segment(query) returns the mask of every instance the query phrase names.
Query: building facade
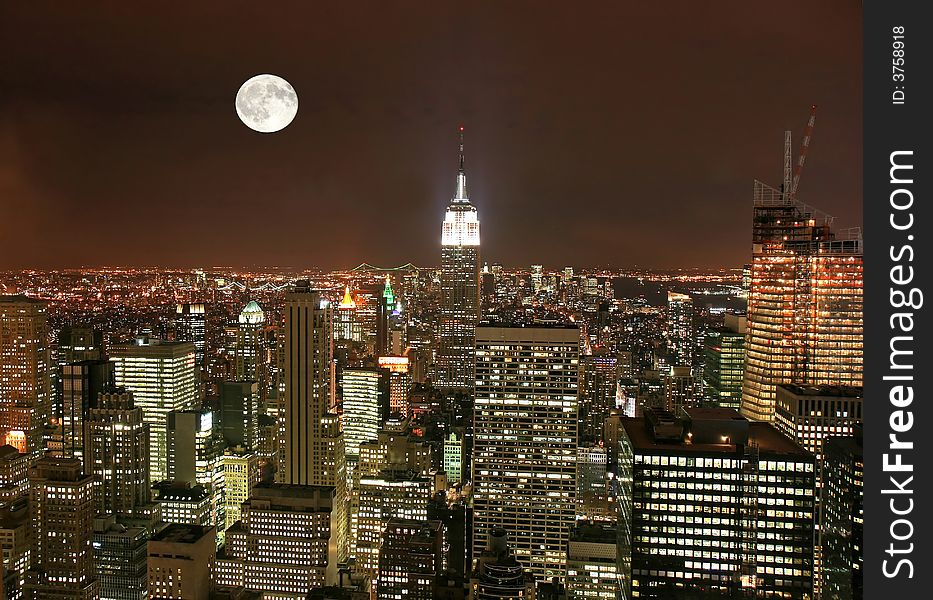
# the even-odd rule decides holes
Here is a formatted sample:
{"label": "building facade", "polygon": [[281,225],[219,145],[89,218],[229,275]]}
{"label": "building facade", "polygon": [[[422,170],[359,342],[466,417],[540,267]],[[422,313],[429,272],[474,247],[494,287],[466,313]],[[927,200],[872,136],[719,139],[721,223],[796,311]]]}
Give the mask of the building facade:
{"label": "building facade", "polygon": [[480,225],[476,208],[472,205],[467,194],[463,155],[463,128],[460,132],[460,161],[455,195],[447,209],[441,235],[440,310],[437,334],[437,351],[435,359],[435,386],[443,390],[472,390],[474,383],[474,361],[473,356],[475,333],[480,311]]}
{"label": "building facade", "polygon": [[0,435],[3,443],[11,445],[35,458],[39,457],[44,450],[43,433],[50,416],[52,396],[51,361],[47,306],[45,302],[24,296],[0,296]]}
{"label": "building facade", "polygon": [[687,409],[687,417],[679,418],[668,412],[646,409],[644,418],[623,418],[620,436],[618,570],[621,598],[680,598],[711,597],[745,594],[802,599],[813,597],[815,457],[768,423],[747,421],[731,409]]}
{"label": "building facade", "polygon": [[340,501],[334,487],[326,487],[280,484],[264,484],[255,487],[250,499],[242,505],[242,518],[226,532],[226,547],[217,562],[215,579],[217,584],[273,594],[306,594],[312,589],[336,584],[338,575],[338,550],[335,536],[339,526],[336,505]]}
{"label": "building facade", "polygon": [[167,342],[152,338],[137,338],[133,343],[113,345],[110,358],[115,364],[115,383],[133,394],[135,405],[142,409],[144,421],[150,426],[150,481],[155,482],[167,479],[167,417],[169,412],[196,408],[198,401],[198,388],[195,361],[195,345],[190,342]]}
{"label": "building facade", "polygon": [[150,446],[149,425],[144,422],[142,409],[135,406],[132,394],[124,389],[99,394],[95,408],[90,409],[85,431],[84,471],[94,476],[94,494],[96,514],[131,514],[136,509],[149,504],[151,495],[149,474]]}
{"label": "building facade", "polygon": [[79,600],[94,600],[99,597],[100,588],[95,565],[92,544],[94,525],[94,502],[93,477],[82,473],[81,460],[74,458],[59,458],[45,457],[37,461],[30,471],[30,519],[34,528],[31,568],[27,571],[25,590],[27,598],[49,598]]}
{"label": "building facade", "polygon": [[742,391],[742,413],[752,419],[770,421],[774,419],[776,387],[781,384],[861,386],[863,353],[863,273],[862,240],[858,231],[838,235],[831,230],[832,218],[761,183],[756,181],[753,214],[753,249],[748,298],[745,372]]}
{"label": "building facade", "polygon": [[474,413],[473,471],[474,497],[473,549],[476,556],[485,549],[490,530],[503,529],[513,544],[515,557],[538,577],[563,579],[565,574],[566,548],[575,519],[577,482],[579,330],[571,326],[504,327],[482,326],[477,329],[476,347],[477,379]]}

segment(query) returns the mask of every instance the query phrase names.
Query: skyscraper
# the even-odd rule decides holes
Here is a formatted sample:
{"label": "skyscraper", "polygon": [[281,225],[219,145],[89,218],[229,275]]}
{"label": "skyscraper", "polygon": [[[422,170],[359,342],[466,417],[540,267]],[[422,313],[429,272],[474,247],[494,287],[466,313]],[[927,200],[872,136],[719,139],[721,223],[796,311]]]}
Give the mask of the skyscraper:
{"label": "skyscraper", "polygon": [[125,388],[133,394],[135,405],[142,409],[144,421],[150,425],[150,479],[153,483],[167,479],[167,443],[166,430],[168,413],[174,410],[190,410],[198,405],[197,377],[195,367],[195,345],[190,342],[166,342],[151,338],[137,338],[133,343],[114,345],[111,350],[111,359],[115,364],[116,385]]}
{"label": "skyscraper", "polygon": [[343,406],[343,426],[346,457],[355,461],[359,455],[359,445],[363,442],[376,439],[379,430],[388,412],[387,383],[388,373],[381,369],[369,368],[345,368],[342,374]]}
{"label": "skyscraper", "polygon": [[335,536],[340,560],[345,558],[347,549],[346,522],[347,489],[344,441],[338,417],[332,411],[335,401],[335,384],[333,372],[333,311],[331,305],[316,292],[311,290],[307,281],[300,281],[285,296],[285,398],[283,415],[284,431],[278,480],[287,484],[333,487],[337,498],[333,509],[343,515],[337,521]]}
{"label": "skyscraper", "polygon": [[442,574],[444,565],[443,549],[444,545],[444,527],[440,521],[416,520],[393,518],[388,521],[382,536],[382,542],[379,557],[379,578],[377,592],[377,600],[432,600],[436,597],[435,592],[436,578]]}
{"label": "skyscraper", "polygon": [[102,600],[146,600],[148,596],[147,543],[151,533],[146,528],[138,526],[127,526],[117,521],[116,516],[111,514],[95,518],[93,541],[94,555],[100,587],[100,596]]}
{"label": "skyscraper", "polygon": [[47,306],[45,302],[24,296],[0,296],[0,434],[4,442],[37,459],[44,450],[43,434],[50,417],[51,401],[51,374]]}
{"label": "skyscraper", "polygon": [[406,356],[379,356],[378,365],[389,370],[389,406],[390,412],[399,414],[406,418],[411,418],[411,409],[409,401],[409,394],[411,387],[410,359]]}
{"label": "skyscraper", "polygon": [[241,505],[250,498],[253,488],[260,483],[261,475],[261,468],[259,456],[253,452],[238,452],[233,449],[228,449],[223,456],[224,500],[225,507],[224,511],[225,521],[222,527],[224,531],[241,519]]}
{"label": "skyscraper", "polygon": [[266,380],[264,367],[265,361],[263,342],[263,328],[265,324],[265,316],[259,304],[254,301],[249,301],[238,315],[235,337],[234,356],[234,379],[240,381],[248,380],[256,382],[262,386]]}
{"label": "skyscraper", "polygon": [[64,456],[82,457],[84,450],[84,440],[85,422],[92,407],[97,406],[99,394],[112,389],[114,382],[114,362],[102,359],[94,359],[65,364],[61,368],[62,410],[61,428],[62,432],[62,448]]}
{"label": "skyscraper", "polygon": [[220,427],[225,443],[230,446],[239,446],[251,450],[258,450],[259,432],[260,391],[256,381],[224,381],[221,386],[220,413]]}
{"label": "skyscraper", "polygon": [[99,394],[96,408],[91,408],[86,424],[84,463],[84,472],[94,476],[95,514],[108,514],[126,515],[150,502],[149,455],[149,425],[144,422],[142,410],[135,406],[132,394],[123,389]]}
{"label": "skyscraper", "polygon": [[730,409],[687,408],[684,420],[668,412],[648,409],[644,418],[623,418],[620,434],[618,564],[621,598],[666,598],[683,599],[735,594],[803,599],[812,597],[815,467],[813,455],[767,423],[749,421]]}
{"label": "skyscraper", "polygon": [[822,474],[824,482],[821,528],[823,560],[822,597],[827,600],[861,600],[863,595],[864,559],[863,525],[864,521],[863,499],[864,495],[864,461],[861,429],[854,436],[832,437],[825,440]]}
{"label": "skyscraper", "polygon": [[218,558],[216,573],[217,585],[242,587],[248,590],[286,594],[307,594],[311,589],[333,584],[337,581],[338,546],[334,537],[340,525],[336,503],[340,502],[333,487],[273,484],[262,484],[254,488],[250,499],[242,505],[241,520],[227,531],[225,553]]}
{"label": "skyscraper", "polygon": [[618,358],[605,349],[601,348],[596,350],[591,354],[581,356],[581,366],[582,376],[580,417],[581,425],[580,438],[590,441],[596,441],[601,438],[603,423],[615,406],[616,395],[619,378]]}
{"label": "skyscraper", "polygon": [[716,407],[739,409],[741,404],[741,394],[744,371],[746,320],[745,315],[726,314],[723,327],[708,334],[704,343],[704,363],[703,380],[705,400]]}
{"label": "skyscraper", "polygon": [[176,315],[178,340],[192,342],[196,349],[196,364],[200,367],[204,367],[204,355],[206,347],[206,312],[204,303],[190,303],[186,304],[177,304],[176,309]]}
{"label": "skyscraper", "polygon": [[693,367],[694,354],[695,350],[694,315],[693,301],[691,295],[668,291],[668,312],[667,329],[670,351],[674,366]]}
{"label": "skyscraper", "polygon": [[568,600],[590,600],[599,599],[612,600],[616,599],[617,579],[617,536],[615,523],[595,523],[579,522],[574,529],[568,545],[567,567],[568,571],[566,584]]}
{"label": "skyscraper", "polygon": [[173,411],[168,414],[167,438],[168,458],[168,479],[175,483],[184,483],[203,486],[210,496],[211,514],[209,523],[217,528],[218,543],[222,542],[225,522],[223,492],[224,479],[222,458],[224,447],[223,438],[214,417],[214,413],[208,409]]}
{"label": "skyscraper", "polygon": [[171,524],[153,536],[148,542],[148,582],[150,598],[157,598],[161,600],[209,600],[212,587],[212,574],[216,550],[213,542],[216,534],[213,527],[187,524]]}
{"label": "skyscraper", "polygon": [[575,518],[577,483],[576,465],[578,437],[578,371],[580,331],[574,326],[498,327],[482,326],[477,328],[476,341],[477,379],[474,418],[473,472],[474,494],[473,548],[476,555],[481,554],[491,529],[503,528],[514,544],[516,558],[538,576],[547,579],[565,576],[566,547]]}
{"label": "skyscraper", "polygon": [[756,180],[754,192],[753,249],[748,300],[745,372],[742,391],[742,413],[751,419],[770,420],[774,418],[775,387],[786,383],[862,386],[863,324],[863,263],[860,231],[848,231],[838,235],[831,230],[832,218]]}
{"label": "skyscraper", "polygon": [[449,483],[454,485],[462,483],[463,479],[463,452],[464,442],[462,433],[458,436],[457,432],[451,431],[449,435],[443,439],[443,467]]}
{"label": "skyscraper", "polygon": [[78,600],[92,600],[98,598],[99,588],[92,550],[94,515],[93,476],[83,475],[81,461],[74,458],[61,458],[45,457],[38,460],[30,472],[31,493],[30,502],[30,516],[34,529],[32,565],[26,576],[26,598],[52,598]]}
{"label": "skyscraper", "polygon": [[476,325],[479,318],[480,304],[480,227],[477,210],[471,203],[467,194],[463,147],[463,127],[460,131],[460,156],[456,192],[447,209],[442,228],[441,270],[440,279],[441,290],[440,311],[437,334],[438,341],[435,385],[442,390],[468,390],[474,387],[474,359],[473,355]]}
{"label": "skyscraper", "polygon": [[358,520],[354,550],[358,568],[369,576],[376,586],[380,559],[380,549],[382,542],[382,535],[389,520],[393,518],[399,518],[420,520],[427,518],[427,508],[433,489],[431,480],[413,472],[395,471],[383,471],[379,476],[363,476],[359,481],[359,501]]}

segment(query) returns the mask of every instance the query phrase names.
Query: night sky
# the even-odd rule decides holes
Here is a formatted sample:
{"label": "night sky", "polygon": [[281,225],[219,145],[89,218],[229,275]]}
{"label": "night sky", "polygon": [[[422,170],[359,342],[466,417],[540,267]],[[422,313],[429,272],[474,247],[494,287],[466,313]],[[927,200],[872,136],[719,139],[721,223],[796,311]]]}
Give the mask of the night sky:
{"label": "night sky", "polygon": [[[814,139],[800,186],[799,198],[836,216],[839,227],[861,225],[862,131],[861,6],[855,1],[797,2],[265,2],[118,3],[30,2],[0,4],[0,269],[118,265],[351,267],[364,261],[388,267],[410,261],[422,266],[439,265],[440,222],[455,185],[458,124],[466,128],[466,165],[470,195],[481,216],[484,260],[515,266],[740,266],[749,255],[752,180],[780,184],[784,129],[794,130],[794,157],[812,103],[819,105]],[[299,95],[299,114],[288,128],[276,134],[253,133],[236,118],[234,96],[241,83],[256,73],[273,73],[288,79]]]}

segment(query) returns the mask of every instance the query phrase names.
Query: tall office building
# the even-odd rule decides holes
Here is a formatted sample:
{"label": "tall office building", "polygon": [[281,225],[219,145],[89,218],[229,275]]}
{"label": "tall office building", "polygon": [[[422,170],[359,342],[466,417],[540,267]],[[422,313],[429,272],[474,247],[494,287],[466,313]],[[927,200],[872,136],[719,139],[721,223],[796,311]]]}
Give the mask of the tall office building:
{"label": "tall office building", "polygon": [[[828,437],[851,436],[863,423],[862,413],[863,400],[861,387],[836,386],[802,386],[791,384],[783,384],[776,387],[774,426],[816,456],[817,469],[816,475],[817,524],[821,523],[821,516],[824,509],[822,502],[824,489],[828,482],[822,476],[824,442]],[[814,564],[814,596],[821,596],[823,557],[822,532],[818,531],[815,543]]]}
{"label": "tall office building", "polygon": [[284,421],[283,462],[280,466],[282,483],[303,485],[333,485],[336,474],[334,450],[330,441],[340,434],[332,429],[328,418],[334,405],[333,350],[331,334],[333,312],[328,302],[317,292],[309,289],[306,282],[299,282],[286,296],[285,321],[285,399],[282,416]]}
{"label": "tall office building", "polygon": [[58,364],[62,365],[89,360],[100,360],[104,354],[102,331],[87,327],[64,326],[60,330],[58,336],[57,358]]}
{"label": "tall office building", "polygon": [[250,301],[245,306],[238,316],[235,332],[234,357],[234,380],[243,381],[247,380],[256,382],[263,386],[266,380],[265,367],[265,352],[263,334],[265,323],[265,315],[258,303]]}
{"label": "tall office building", "polygon": [[193,485],[188,482],[161,482],[155,488],[158,492],[157,500],[162,520],[167,523],[189,524],[206,526],[210,525],[214,516],[212,500],[212,496],[203,485]]}
{"label": "tall office building", "polygon": [[222,543],[225,522],[224,509],[224,491],[223,454],[225,445],[213,412],[208,409],[183,411],[173,411],[168,414],[167,439],[168,467],[168,480],[177,483],[187,483],[193,486],[201,485],[210,496],[211,514],[209,524],[217,527],[218,543]]}
{"label": "tall office building", "polygon": [[259,443],[260,386],[255,380],[246,381],[224,381],[221,386],[220,411],[219,415],[221,432],[227,446],[238,446],[251,450],[257,450]]}
{"label": "tall office building", "polygon": [[21,498],[15,502],[0,504],[0,541],[2,548],[3,577],[0,581],[6,598],[13,600],[22,599],[27,569],[32,561],[33,528],[30,519],[28,498]]}
{"label": "tall office building", "polygon": [[31,456],[20,452],[14,447],[9,445],[0,446],[0,504],[10,503],[27,495],[29,491],[28,480],[28,470]]}
{"label": "tall office building", "polygon": [[215,578],[218,585],[245,588],[252,591],[294,595],[307,594],[309,590],[337,583],[338,570],[338,546],[335,537],[340,518],[335,506],[340,501],[333,487],[273,484],[262,484],[255,487],[249,500],[242,505],[242,519],[227,531],[225,550],[218,559]]}
{"label": "tall office building", "polygon": [[133,394],[135,405],[142,409],[144,421],[150,426],[150,481],[157,482],[167,479],[167,416],[169,412],[193,409],[198,405],[198,390],[195,363],[195,345],[190,342],[167,342],[152,338],[137,338],[133,343],[114,345],[111,350],[111,359],[115,364],[115,385],[125,388]]}
{"label": "tall office building", "polygon": [[[63,326],[59,331],[56,344],[52,351],[53,359],[53,399],[51,413],[53,417],[64,417],[63,396],[63,388],[61,379],[62,367],[69,364],[87,360],[101,360],[104,355],[103,336],[101,331],[88,327]],[[81,447],[79,443],[76,448],[80,453]],[[59,425],[65,433],[61,421]],[[63,442],[63,448],[68,445]]]}
{"label": "tall office building", "polygon": [[567,600],[615,599],[617,587],[617,535],[615,523],[595,523],[579,522],[572,532],[567,551],[567,578],[566,582]]}
{"label": "tall office building", "polygon": [[61,424],[62,436],[62,450],[64,455],[82,458],[84,450],[84,438],[85,422],[92,407],[97,406],[99,394],[113,388],[115,374],[114,363],[104,359],[90,359],[61,365],[62,412]]}
{"label": "tall office building", "polygon": [[474,552],[478,556],[485,547],[490,530],[502,528],[513,542],[517,559],[543,579],[564,578],[567,544],[575,519],[577,485],[576,460],[578,437],[578,372],[580,332],[576,326],[499,327],[480,326],[476,335],[476,392],[473,424]]}
{"label": "tall office building", "polygon": [[379,577],[377,591],[377,600],[432,600],[436,599],[435,587],[444,569],[444,527],[440,521],[417,520],[393,518],[388,521],[383,532],[379,558]]}
{"label": "tall office building", "polygon": [[94,518],[93,548],[94,558],[100,583],[100,600],[146,600],[148,596],[147,544],[151,533],[146,528],[139,526],[128,526],[118,521],[114,514]]}
{"label": "tall office building", "polygon": [[443,441],[443,468],[447,476],[447,479],[450,484],[456,485],[463,482],[463,459],[464,441],[462,431],[459,436],[456,432],[452,431]]}
{"label": "tall office building", "polygon": [[51,386],[52,381],[47,306],[42,300],[21,296],[0,296],[0,434],[4,443],[11,445],[35,458],[39,458],[44,450],[43,434],[50,417],[52,391]]}
{"label": "tall office building", "polygon": [[691,368],[686,366],[671,366],[662,377],[665,408],[676,414],[683,408],[697,405],[699,401],[699,393],[696,379]]}
{"label": "tall office building", "polygon": [[337,340],[344,340],[354,342],[363,342],[365,338],[362,321],[357,314],[357,303],[350,291],[350,286],[347,284],[343,297],[337,306],[337,310],[334,314],[333,336]]}
{"label": "tall office building", "polygon": [[95,408],[90,409],[86,423],[85,450],[83,454],[84,472],[94,477],[95,514],[108,514],[127,515],[150,503],[149,455],[149,425],[144,422],[142,410],[135,406],[132,394],[124,390],[114,390],[99,394]]}
{"label": "tall office building", "polygon": [[678,366],[693,367],[695,346],[694,308],[692,297],[686,294],[668,291],[667,331],[670,353],[673,360],[673,365]]}
{"label": "tall office building", "polygon": [[193,342],[196,350],[195,355],[196,364],[200,367],[204,367],[204,357],[206,346],[206,311],[204,303],[188,303],[176,305],[176,317],[177,339],[181,341]]}
{"label": "tall office building", "polygon": [[863,509],[864,461],[861,430],[853,436],[831,437],[825,440],[822,473],[824,483],[821,527],[823,562],[822,598],[826,600],[860,600],[863,596],[864,551],[863,538],[864,513]]}
{"label": "tall office building", "polygon": [[378,366],[389,370],[389,412],[401,414],[404,418],[411,418],[411,409],[409,399],[409,393],[411,389],[412,381],[410,370],[410,360],[408,356],[396,356],[379,356],[378,361]]}
{"label": "tall office building", "polygon": [[427,507],[433,491],[432,481],[416,473],[397,471],[384,471],[378,475],[361,477],[358,484],[359,494],[359,507],[355,543],[352,549],[359,569],[368,575],[375,586],[378,575],[380,550],[382,542],[382,535],[389,520],[393,518],[414,519],[419,520],[427,518]]}
{"label": "tall office building", "polygon": [[580,404],[581,438],[590,441],[596,441],[601,438],[604,421],[615,406],[617,387],[619,376],[618,357],[605,349],[601,348],[596,350],[591,354],[581,356],[581,363],[582,379]]}
{"label": "tall office building", "polygon": [[863,393],[860,387],[819,385],[821,386],[805,386],[790,384],[776,386],[775,416],[774,423],[775,427],[815,455],[818,463],[822,458],[825,438],[832,437],[851,436],[863,422]]}
{"label": "tall office building", "polygon": [[315,291],[310,290],[308,282],[300,281],[285,296],[285,396],[283,409],[284,436],[277,480],[286,484],[334,487],[338,499],[333,509],[341,514],[335,533],[340,560],[345,559],[347,550],[346,511],[347,488],[344,441],[338,417],[332,412],[335,402],[335,383],[333,371],[332,306]]}
{"label": "tall office building", "polygon": [[198,525],[171,524],[154,535],[148,542],[147,551],[148,585],[150,598],[162,600],[209,600],[213,581],[212,576],[216,550],[214,543],[215,533],[214,528]]}
{"label": "tall office building", "polygon": [[831,230],[832,218],[761,183],[756,181],[753,214],[753,254],[748,301],[745,372],[742,391],[742,413],[751,419],[773,421],[776,386],[782,384],[862,386],[863,349],[863,272],[862,243],[859,231],[838,235]]}
{"label": "tall office building", "polygon": [[463,127],[460,131],[460,158],[456,192],[447,209],[442,227],[440,284],[441,288],[440,310],[437,334],[438,339],[435,386],[443,390],[471,390],[474,384],[474,360],[473,356],[475,333],[480,311],[480,225],[476,208],[471,203],[467,194],[463,147]]}
{"label": "tall office building", "polygon": [[343,429],[346,457],[355,462],[359,455],[359,447],[361,443],[376,439],[383,422],[388,415],[387,380],[388,374],[383,369],[367,368],[344,368],[341,378],[343,397]]}
{"label": "tall office building", "polygon": [[223,466],[224,511],[225,521],[223,528],[224,532],[241,518],[241,507],[243,503],[249,500],[254,487],[260,483],[262,473],[260,459],[256,453],[247,451],[238,452],[234,449],[228,449],[223,456],[222,462]]}
{"label": "tall office building", "polygon": [[704,342],[703,396],[706,401],[715,407],[739,409],[741,405],[742,382],[744,374],[746,316],[729,313],[724,316],[724,327],[709,332]]}
{"label": "tall office building", "polygon": [[34,529],[31,567],[26,576],[26,598],[93,600],[99,597],[99,588],[92,549],[94,514],[93,476],[83,475],[81,461],[74,458],[62,458],[44,457],[36,462],[29,475],[31,487],[30,516]]}
{"label": "tall office building", "polygon": [[618,570],[621,598],[689,598],[736,594],[804,599],[812,596],[815,457],[768,423],[749,421],[732,409],[690,408],[682,420],[668,412],[646,409],[644,418],[623,418],[620,435],[619,482]]}
{"label": "tall office building", "polygon": [[358,459],[353,474],[353,479],[350,492],[350,510],[349,539],[351,554],[355,554],[359,531],[360,505],[360,482],[364,477],[378,478],[384,471],[412,473],[423,478],[427,478],[432,468],[432,460],[431,445],[418,438],[411,436],[407,424],[396,430],[384,429],[378,432],[376,439],[365,442],[360,445]]}
{"label": "tall office building", "polygon": [[577,514],[578,518],[603,521],[612,518],[612,507],[609,500],[608,459],[608,452],[606,446],[587,443],[579,446],[577,450]]}

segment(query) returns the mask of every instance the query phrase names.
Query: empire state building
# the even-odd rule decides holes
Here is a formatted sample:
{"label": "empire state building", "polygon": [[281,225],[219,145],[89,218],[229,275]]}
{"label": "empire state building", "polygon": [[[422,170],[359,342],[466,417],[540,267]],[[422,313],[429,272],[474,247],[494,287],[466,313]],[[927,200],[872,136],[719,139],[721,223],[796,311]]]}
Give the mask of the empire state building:
{"label": "empire state building", "polygon": [[476,327],[480,309],[480,238],[478,212],[470,202],[467,194],[463,147],[463,127],[460,127],[460,150],[456,192],[447,209],[442,228],[442,256],[440,317],[438,328],[438,346],[435,364],[436,388],[448,390],[472,390],[475,382],[475,362],[474,351]]}

